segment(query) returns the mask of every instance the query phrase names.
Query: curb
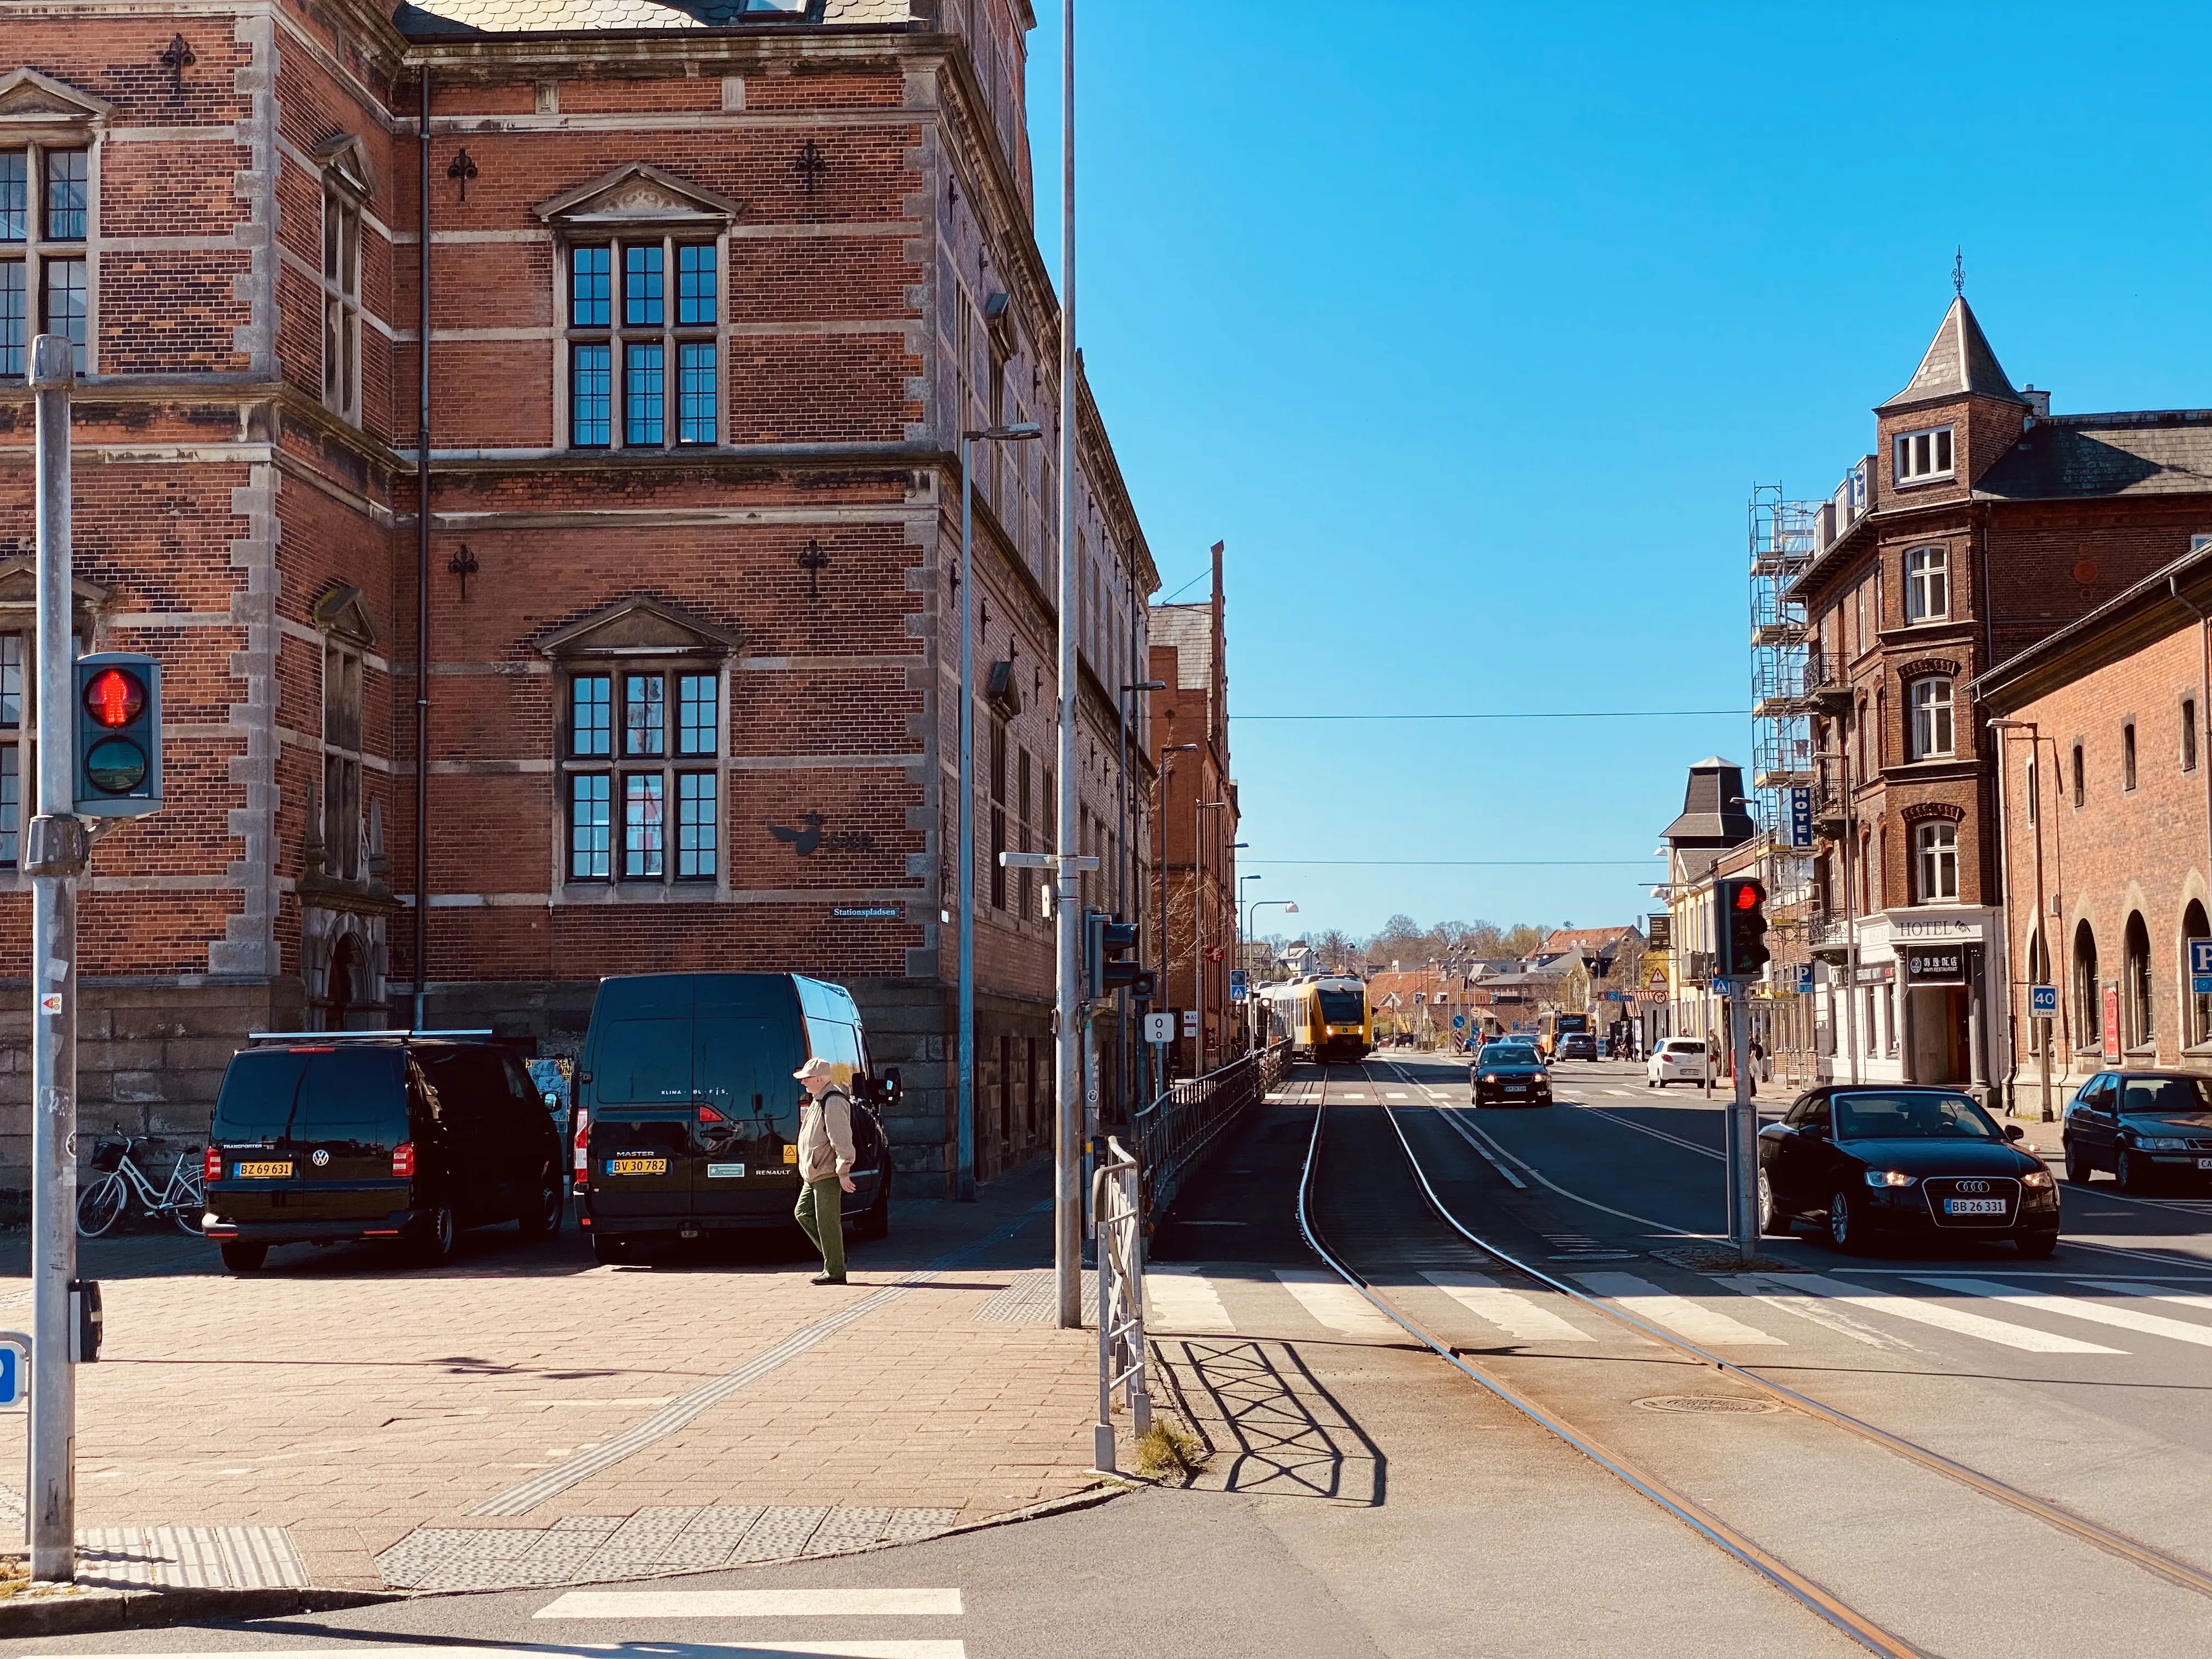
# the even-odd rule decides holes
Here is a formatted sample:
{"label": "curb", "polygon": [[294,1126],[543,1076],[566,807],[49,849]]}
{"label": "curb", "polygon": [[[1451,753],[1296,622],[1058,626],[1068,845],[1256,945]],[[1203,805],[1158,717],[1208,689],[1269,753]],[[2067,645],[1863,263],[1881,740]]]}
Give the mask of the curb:
{"label": "curb", "polygon": [[198,1621],[224,1622],[346,1608],[408,1599],[401,1593],[301,1587],[274,1587],[251,1589],[186,1588],[123,1590],[94,1589],[75,1593],[23,1594],[0,1601],[0,1640],[117,1630],[155,1628]]}

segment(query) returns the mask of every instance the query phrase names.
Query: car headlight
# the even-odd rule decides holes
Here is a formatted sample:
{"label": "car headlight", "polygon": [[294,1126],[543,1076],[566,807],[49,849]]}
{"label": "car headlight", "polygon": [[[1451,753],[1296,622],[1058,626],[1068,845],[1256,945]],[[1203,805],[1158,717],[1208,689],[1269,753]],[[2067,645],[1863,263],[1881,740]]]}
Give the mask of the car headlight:
{"label": "car headlight", "polygon": [[1534,1074],[1534,1081],[1540,1083],[1548,1083],[1548,1072],[1540,1070]]}
{"label": "car headlight", "polygon": [[2032,1188],[2050,1188],[2055,1185],[2053,1177],[2047,1170],[2036,1170],[2026,1173],[2021,1177],[2022,1186]]}
{"label": "car headlight", "polygon": [[1498,1082],[1498,1079],[1496,1073],[1485,1073],[1479,1076],[1478,1081],[1482,1083],[1490,1084]]}
{"label": "car headlight", "polygon": [[1917,1183],[1917,1177],[1901,1171],[1870,1170],[1865,1172],[1864,1179],[1867,1185],[1872,1188],[1907,1188]]}
{"label": "car headlight", "polygon": [[2134,1144],[2144,1150],[2166,1152],[2187,1150],[2190,1142],[2185,1138],[2138,1135]]}

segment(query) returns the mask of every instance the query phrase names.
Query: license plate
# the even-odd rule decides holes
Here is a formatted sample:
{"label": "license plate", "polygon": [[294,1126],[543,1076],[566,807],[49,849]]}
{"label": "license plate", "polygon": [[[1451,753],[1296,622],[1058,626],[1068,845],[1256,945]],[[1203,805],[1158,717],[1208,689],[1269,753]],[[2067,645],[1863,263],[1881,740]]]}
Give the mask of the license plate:
{"label": "license plate", "polygon": [[631,1176],[665,1175],[669,1167],[669,1160],[665,1157],[625,1157],[606,1159],[605,1172],[610,1176]]}
{"label": "license plate", "polygon": [[289,1160],[271,1161],[241,1161],[234,1164],[234,1178],[289,1178],[293,1175],[294,1164]]}
{"label": "license plate", "polygon": [[2201,1170],[2212,1170],[2212,1158],[2199,1157],[2196,1162],[2196,1167]]}
{"label": "license plate", "polygon": [[1956,1215],[2002,1215],[2005,1210],[2005,1201],[2001,1199],[1951,1199],[1945,1201],[1946,1213]]}
{"label": "license plate", "polygon": [[709,1163],[706,1167],[706,1173],[709,1178],[744,1178],[747,1173],[746,1164],[740,1163]]}

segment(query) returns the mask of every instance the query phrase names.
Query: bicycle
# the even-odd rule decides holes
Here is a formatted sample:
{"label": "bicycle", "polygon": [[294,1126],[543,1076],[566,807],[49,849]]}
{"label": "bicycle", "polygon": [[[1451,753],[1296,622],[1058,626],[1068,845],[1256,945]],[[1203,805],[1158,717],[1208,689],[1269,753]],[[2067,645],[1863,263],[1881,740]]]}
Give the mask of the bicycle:
{"label": "bicycle", "polygon": [[76,1224],[80,1237],[98,1237],[107,1231],[123,1214],[134,1193],[149,1220],[167,1215],[182,1232],[196,1237],[204,1234],[204,1199],[200,1169],[202,1149],[195,1146],[179,1155],[166,1184],[158,1192],[132,1159],[131,1152],[142,1141],[137,1138],[103,1137],[95,1146],[91,1165],[102,1176],[82,1191],[78,1202]]}

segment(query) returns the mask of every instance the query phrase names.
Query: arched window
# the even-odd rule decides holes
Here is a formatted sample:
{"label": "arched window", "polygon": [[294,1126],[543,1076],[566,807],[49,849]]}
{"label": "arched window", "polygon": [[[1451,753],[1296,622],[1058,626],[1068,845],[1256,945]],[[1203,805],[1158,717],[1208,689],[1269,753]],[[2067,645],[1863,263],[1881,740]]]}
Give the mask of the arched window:
{"label": "arched window", "polygon": [[1946,678],[1929,678],[1914,682],[1911,689],[1911,758],[1914,760],[1948,757],[1954,753],[1954,706],[1952,682]]}
{"label": "arched window", "polygon": [[2191,964],[2188,959],[2189,940],[2212,937],[2212,926],[2209,926],[2205,908],[2201,903],[2191,900],[2183,916],[2181,945],[2183,957],[2180,966],[2185,1014],[2185,1042],[2192,1045],[2212,1042],[2212,994],[2198,995],[2191,988]]}
{"label": "arched window", "polygon": [[2130,913],[2124,931],[2123,1040],[2129,1048],[2146,1047],[2154,1042],[2154,1007],[2151,986],[2150,951],[2148,931],[2140,913]]}
{"label": "arched window", "polygon": [[1958,899],[1958,866],[1957,824],[1940,820],[1921,823],[1915,830],[1915,900],[1922,904]]}
{"label": "arched window", "polygon": [[2096,945],[2090,925],[2085,921],[2077,925],[2073,950],[2073,995],[2075,1005],[2075,1047],[2086,1049],[2100,1046],[2103,1033],[2102,1000],[2099,981]]}
{"label": "arched window", "polygon": [[2071,760],[2073,805],[2078,810],[2084,805],[2086,797],[2084,745],[2079,740],[2072,745]]}

